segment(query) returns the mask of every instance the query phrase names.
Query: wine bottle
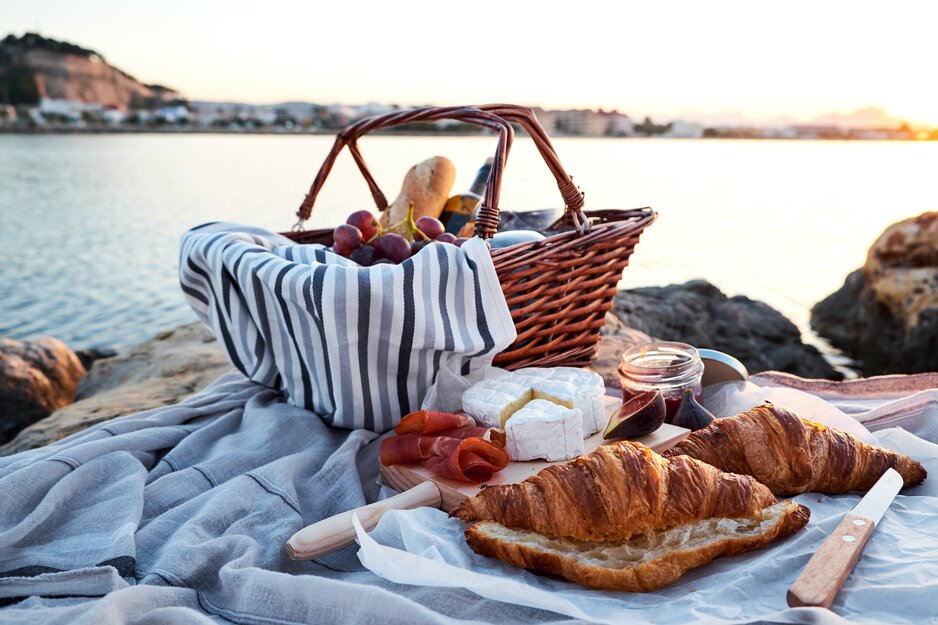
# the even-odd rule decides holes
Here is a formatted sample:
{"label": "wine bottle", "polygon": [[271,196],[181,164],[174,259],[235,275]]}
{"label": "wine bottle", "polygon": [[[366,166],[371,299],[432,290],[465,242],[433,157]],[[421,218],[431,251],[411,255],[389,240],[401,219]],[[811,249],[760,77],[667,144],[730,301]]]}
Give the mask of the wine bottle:
{"label": "wine bottle", "polygon": [[477,208],[481,204],[492,166],[493,159],[489,158],[480,168],[468,192],[452,196],[447,201],[439,218],[444,225],[445,231],[457,235],[470,223]]}

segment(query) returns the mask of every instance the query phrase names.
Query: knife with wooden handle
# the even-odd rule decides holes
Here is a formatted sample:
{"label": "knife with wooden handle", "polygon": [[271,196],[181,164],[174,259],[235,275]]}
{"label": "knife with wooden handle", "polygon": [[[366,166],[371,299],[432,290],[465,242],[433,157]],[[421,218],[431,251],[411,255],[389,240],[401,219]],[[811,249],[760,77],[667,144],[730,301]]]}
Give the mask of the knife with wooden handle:
{"label": "knife with wooden handle", "polygon": [[787,591],[787,602],[790,607],[815,606],[829,608],[853,569],[876,526],[904,484],[900,474],[893,469],[888,469],[862,499],[854,509],[850,511],[810,559],[801,574]]}
{"label": "knife with wooden handle", "polygon": [[442,497],[439,487],[433,481],[425,481],[412,488],[392,497],[330,517],[301,529],[293,535],[285,545],[287,553],[291,559],[300,560],[311,559],[331,552],[352,542],[356,536],[351,519],[356,513],[365,531],[373,530],[385,511],[393,509],[414,509],[422,506],[441,507]]}

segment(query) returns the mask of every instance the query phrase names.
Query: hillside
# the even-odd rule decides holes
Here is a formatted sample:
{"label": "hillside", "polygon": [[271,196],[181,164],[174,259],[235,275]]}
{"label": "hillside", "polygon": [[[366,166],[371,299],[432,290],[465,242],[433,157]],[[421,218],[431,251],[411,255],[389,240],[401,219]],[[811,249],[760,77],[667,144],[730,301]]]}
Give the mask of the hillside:
{"label": "hillside", "polygon": [[102,55],[76,45],[49,39],[33,33],[28,33],[19,38],[11,34],[0,41],[0,103],[9,104],[36,105],[41,98],[74,101],[111,107],[125,112],[132,109],[151,108],[179,99],[179,93],[161,86],[142,84],[130,75],[108,64]]}

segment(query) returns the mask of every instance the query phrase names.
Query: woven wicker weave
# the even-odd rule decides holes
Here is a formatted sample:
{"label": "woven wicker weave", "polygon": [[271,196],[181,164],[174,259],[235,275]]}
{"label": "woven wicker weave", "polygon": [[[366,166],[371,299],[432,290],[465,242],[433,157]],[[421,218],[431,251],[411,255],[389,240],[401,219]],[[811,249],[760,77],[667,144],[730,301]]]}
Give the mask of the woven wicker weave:
{"label": "woven wicker weave", "polygon": [[517,331],[517,341],[495,357],[495,365],[511,369],[529,366],[584,366],[595,354],[604,320],[617,290],[617,285],[643,230],[658,216],[650,209],[583,211],[584,197],[564,170],[547,135],[530,109],[513,105],[495,104],[476,107],[425,107],[366,118],[341,131],[297,213],[300,220],[292,232],[283,233],[298,242],[332,245],[332,230],[302,230],[302,224],[310,215],[316,198],[340,151],[347,146],[366,180],[379,211],[387,210],[388,202],[371,175],[358,148],[356,139],[373,130],[414,122],[453,119],[488,127],[499,132],[498,146],[474,233],[488,239],[496,232],[499,221],[498,201],[502,176],[513,137],[512,122],[526,129],[556,180],[565,204],[564,215],[546,232],[547,239],[492,250],[492,258]]}

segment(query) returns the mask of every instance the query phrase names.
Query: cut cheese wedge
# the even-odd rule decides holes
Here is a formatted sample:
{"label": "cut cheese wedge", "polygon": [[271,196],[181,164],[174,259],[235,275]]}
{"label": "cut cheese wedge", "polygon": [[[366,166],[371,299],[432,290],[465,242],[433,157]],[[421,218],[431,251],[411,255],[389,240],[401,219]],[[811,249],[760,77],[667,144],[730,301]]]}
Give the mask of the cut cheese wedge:
{"label": "cut cheese wedge", "polygon": [[582,425],[582,413],[577,409],[568,408],[542,399],[534,399],[517,411],[507,420],[505,428],[506,438],[506,450],[512,460],[524,461],[543,458],[549,461],[558,461],[574,458],[584,453]]}
{"label": "cut cheese wedge", "polygon": [[[527,460],[542,458],[552,461],[571,459],[583,453],[582,440],[605,427],[606,419],[603,400],[605,387],[601,377],[593,372],[571,367],[527,368],[512,372],[506,372],[473,385],[462,396],[463,410],[485,426],[505,429],[509,456],[514,460]],[[574,436],[579,436],[577,443],[572,440]]]}
{"label": "cut cheese wedge", "polygon": [[523,379],[516,380],[511,377],[506,376],[497,378],[484,380],[474,385],[463,393],[462,402],[464,411],[482,424],[489,427],[504,428],[507,420],[533,398],[533,391],[530,385]]}
{"label": "cut cheese wedge", "polygon": [[534,398],[546,400],[580,410],[583,416],[583,435],[586,437],[604,428],[607,421],[603,403],[605,392],[605,386],[601,376],[593,372],[573,367],[556,367],[552,368],[526,368],[515,371],[513,375],[524,379],[531,385]]}

